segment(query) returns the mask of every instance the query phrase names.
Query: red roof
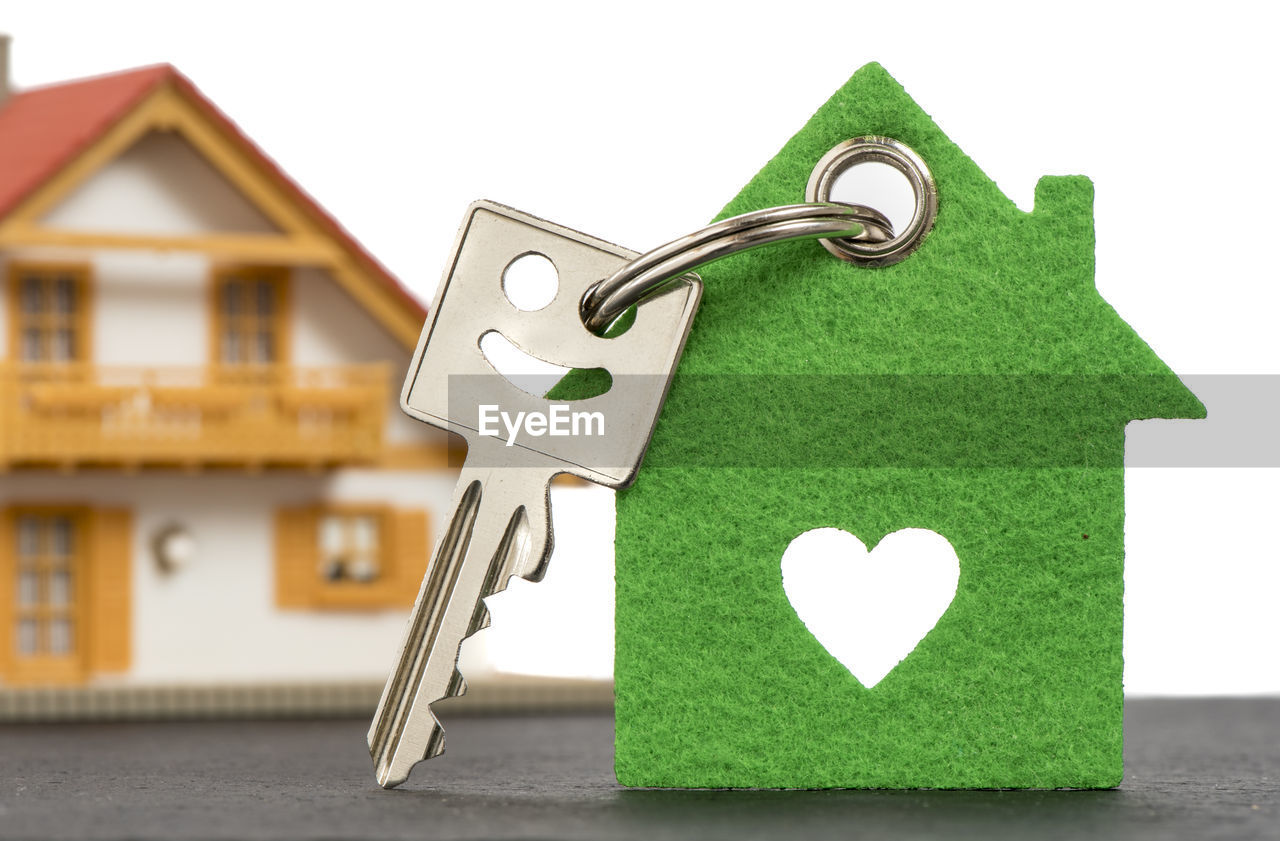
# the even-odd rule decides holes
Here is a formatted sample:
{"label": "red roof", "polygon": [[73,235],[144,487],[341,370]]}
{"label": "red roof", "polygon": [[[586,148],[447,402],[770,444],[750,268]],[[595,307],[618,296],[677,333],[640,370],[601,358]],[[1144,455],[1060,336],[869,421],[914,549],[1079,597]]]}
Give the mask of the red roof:
{"label": "red roof", "polygon": [[311,197],[289,177],[179,71],[165,64],[30,89],[15,93],[0,105],[0,214],[1,219],[92,144],[160,85],[170,83],[221,129],[287,193],[297,200],[313,219],[375,277],[416,313],[425,317],[426,310],[410,292]]}

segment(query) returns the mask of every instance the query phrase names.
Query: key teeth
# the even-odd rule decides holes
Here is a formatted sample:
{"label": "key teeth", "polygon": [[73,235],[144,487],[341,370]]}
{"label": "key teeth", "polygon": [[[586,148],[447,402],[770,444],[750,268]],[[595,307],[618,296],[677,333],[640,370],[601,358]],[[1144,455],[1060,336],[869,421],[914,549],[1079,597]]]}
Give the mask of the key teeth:
{"label": "key teeth", "polygon": [[521,576],[523,579],[532,583],[538,583],[542,581],[549,567],[549,556],[548,559],[527,574]]}
{"label": "key teeth", "polygon": [[[435,552],[414,608],[395,672],[389,680],[371,731],[370,742],[378,783],[389,789],[407,780],[414,765],[444,753],[444,732],[430,707],[439,700],[464,694],[469,688],[456,666],[463,640],[490,626],[491,615],[483,599],[505,588],[516,574],[535,582],[545,574],[551,545],[544,478],[535,533],[526,506],[484,520],[478,513],[482,482],[473,478],[458,497],[448,530]],[[503,515],[509,517],[498,543],[493,547],[493,533]],[[465,626],[460,626],[466,599],[477,599]],[[445,668],[450,668],[446,685],[441,686]],[[466,564],[479,564],[481,569],[465,568]],[[425,717],[432,719],[429,730]],[[480,538],[472,535],[479,528]]]}
{"label": "key teeth", "polygon": [[445,749],[445,733],[442,727],[437,724],[428,743],[424,759],[431,759],[444,753]]}
{"label": "key teeth", "polygon": [[445,732],[436,720],[433,724],[432,731],[427,741],[423,755],[405,764],[398,761],[398,757],[388,756],[376,762],[375,773],[378,784],[385,789],[392,789],[405,782],[413,769],[419,762],[439,756],[445,751]]}
{"label": "key teeth", "polygon": [[440,701],[465,694],[468,689],[467,682],[461,673],[455,668],[444,695],[427,705],[433,719],[431,732],[426,741],[422,756],[412,759],[406,766],[398,756],[388,755],[379,758],[378,747],[371,741],[370,752],[375,762],[375,775],[380,786],[389,789],[396,787],[407,780],[413,768],[420,762],[434,758],[445,752],[445,733],[431,706]]}
{"label": "key teeth", "polygon": [[481,630],[487,629],[491,624],[491,614],[482,600],[478,604],[469,626],[467,633],[468,638],[469,637]]}
{"label": "key teeth", "polygon": [[[407,781],[413,768],[420,762],[434,758],[445,752],[445,731],[432,711],[433,725],[422,755],[405,765],[397,756],[384,757],[380,762],[371,742],[371,753],[375,754],[375,774],[379,785],[386,789],[392,789]],[[467,681],[456,667],[443,695],[429,703],[428,708],[440,701],[465,694],[468,690]],[[482,599],[478,604],[464,639],[491,625],[491,614]]]}

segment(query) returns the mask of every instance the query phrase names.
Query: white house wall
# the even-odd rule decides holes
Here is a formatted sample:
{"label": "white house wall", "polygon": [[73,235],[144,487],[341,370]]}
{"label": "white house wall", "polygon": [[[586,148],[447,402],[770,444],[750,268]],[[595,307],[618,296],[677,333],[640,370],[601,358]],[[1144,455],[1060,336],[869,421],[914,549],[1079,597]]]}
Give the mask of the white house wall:
{"label": "white house wall", "polygon": [[436,435],[431,429],[403,414],[399,407],[399,392],[411,355],[397,342],[323,270],[302,268],[293,272],[292,298],[293,304],[292,359],[298,366],[328,366],[367,362],[390,361],[390,372],[387,437],[393,444],[420,442]]}
{"label": "white house wall", "polygon": [[278,230],[177,133],[152,132],[98,171],[44,217],[42,224],[55,229],[155,235],[196,235],[213,232],[270,233]]}
{"label": "white house wall", "polygon": [[93,292],[93,362],[102,366],[205,366],[208,362],[210,343],[209,282],[211,266],[208,260],[200,255],[185,253],[162,254],[145,252],[97,252],[92,257]]}
{"label": "white house wall", "polygon": [[[145,474],[129,476],[106,474],[10,474],[0,484],[0,504],[76,503],[127,508],[133,511],[132,560],[133,596],[132,624],[133,666],[125,675],[101,677],[97,681],[135,685],[384,679],[407,618],[407,610],[280,609],[275,606],[274,514],[278,508],[326,499],[350,502],[387,500],[398,506],[428,509],[432,540],[436,539],[453,486],[452,475],[441,472],[346,471],[330,476],[291,475]],[[151,540],[158,530],[173,522],[186,525],[198,545],[195,558],[187,567],[171,573],[161,572],[152,555]]]}
{"label": "white house wall", "polygon": [[[209,310],[210,261],[202,255],[187,252],[115,251],[42,248],[14,250],[0,258],[0,277],[8,277],[8,262],[88,264],[91,278],[90,361],[98,366],[206,366],[209,360],[211,314]],[[0,357],[7,356],[9,322],[8,295],[0,295]]]}

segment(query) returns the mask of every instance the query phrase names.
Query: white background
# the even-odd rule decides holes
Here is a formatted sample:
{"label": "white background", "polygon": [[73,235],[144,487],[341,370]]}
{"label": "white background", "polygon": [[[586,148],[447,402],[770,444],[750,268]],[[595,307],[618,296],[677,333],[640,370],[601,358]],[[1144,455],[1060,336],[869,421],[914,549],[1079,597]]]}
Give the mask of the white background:
{"label": "white background", "polygon": [[[856,68],[878,60],[1020,207],[1030,210],[1035,182],[1041,174],[1085,173],[1096,182],[1099,290],[1172,368],[1182,374],[1280,373],[1280,284],[1271,244],[1277,225],[1276,13],[1265,4],[885,4],[503,3],[61,2],[7,2],[0,6],[0,26],[13,35],[13,78],[23,87],[161,61],[173,62],[413,289],[429,300],[467,203],[489,197],[639,250],[691,231],[712,217]],[[1280,476],[1275,468],[1141,468],[1127,473],[1127,686],[1134,693],[1279,692],[1280,558],[1273,527],[1280,509]],[[575,489],[557,495],[558,540],[566,547],[546,584],[515,588],[495,615],[490,647],[495,657],[532,662],[520,640],[538,640],[540,668],[597,672],[608,665],[608,498]],[[567,614],[573,582],[592,592]],[[580,651],[576,663],[552,662],[548,651]],[[1208,404],[1210,415],[1229,416],[1233,407]]]}

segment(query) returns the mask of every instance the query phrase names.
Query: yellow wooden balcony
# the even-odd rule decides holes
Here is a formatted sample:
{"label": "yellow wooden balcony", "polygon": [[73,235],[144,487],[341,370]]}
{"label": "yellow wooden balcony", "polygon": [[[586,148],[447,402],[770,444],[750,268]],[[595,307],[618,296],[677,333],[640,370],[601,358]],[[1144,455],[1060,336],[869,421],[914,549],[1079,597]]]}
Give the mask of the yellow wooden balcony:
{"label": "yellow wooden balcony", "polygon": [[26,364],[0,361],[0,468],[35,466],[184,467],[322,467],[377,462],[384,456],[384,423],[389,400],[389,366],[379,364],[310,368],[275,365],[198,368],[144,368],[62,364]]}

